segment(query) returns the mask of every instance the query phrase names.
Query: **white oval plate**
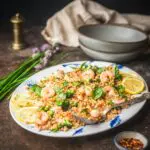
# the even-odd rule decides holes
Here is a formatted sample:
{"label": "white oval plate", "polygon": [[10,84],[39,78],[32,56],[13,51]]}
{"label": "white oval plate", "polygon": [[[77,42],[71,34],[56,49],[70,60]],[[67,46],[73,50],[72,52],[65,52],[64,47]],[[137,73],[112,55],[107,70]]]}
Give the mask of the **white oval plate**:
{"label": "white oval plate", "polygon": [[[137,104],[135,104],[126,109],[123,109],[121,113],[113,119],[113,120],[102,123],[101,123],[94,125],[88,125],[80,127],[76,129],[72,129],[66,132],[61,132],[63,131],[57,132],[55,133],[48,130],[42,131],[40,131],[33,126],[35,125],[28,125],[18,121],[16,118],[15,113],[12,108],[11,105],[11,99],[9,105],[11,115],[12,117],[18,125],[27,130],[33,133],[45,136],[54,137],[70,138],[75,137],[91,135],[106,131],[107,130],[109,130],[122,124],[134,116],[141,110],[144,105],[146,101],[146,100]],[[35,83],[39,82],[42,78],[49,76],[50,74],[55,72],[59,69],[63,69],[66,73],[67,72],[72,70],[72,67],[78,66],[84,62],[86,61],[80,61],[78,62],[73,62],[62,64],[45,69],[35,74],[29,78],[27,80],[17,87],[15,91],[13,92],[12,97],[16,95],[17,94],[24,94],[27,92],[26,87],[27,85],[31,83]],[[123,72],[129,73],[139,77],[140,78],[145,82],[145,90],[144,92],[148,91],[148,88],[146,83],[142,77],[134,71],[128,68],[121,65],[118,65],[119,69]],[[101,67],[112,65],[116,65],[113,63],[97,61],[87,61],[87,63]]]}

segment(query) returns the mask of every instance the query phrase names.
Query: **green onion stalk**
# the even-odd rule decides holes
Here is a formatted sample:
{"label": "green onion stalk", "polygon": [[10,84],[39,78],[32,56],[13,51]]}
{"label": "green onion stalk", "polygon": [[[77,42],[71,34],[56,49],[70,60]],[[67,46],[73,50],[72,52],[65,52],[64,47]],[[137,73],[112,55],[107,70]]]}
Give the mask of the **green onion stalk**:
{"label": "green onion stalk", "polygon": [[0,101],[2,101],[5,97],[8,94],[15,88],[29,77],[33,74],[34,68],[40,61],[40,59],[43,55],[43,53],[39,53],[34,57],[32,59],[32,57],[28,59],[23,63],[21,64],[19,68],[12,72],[8,75],[2,78],[1,77],[0,84]]}

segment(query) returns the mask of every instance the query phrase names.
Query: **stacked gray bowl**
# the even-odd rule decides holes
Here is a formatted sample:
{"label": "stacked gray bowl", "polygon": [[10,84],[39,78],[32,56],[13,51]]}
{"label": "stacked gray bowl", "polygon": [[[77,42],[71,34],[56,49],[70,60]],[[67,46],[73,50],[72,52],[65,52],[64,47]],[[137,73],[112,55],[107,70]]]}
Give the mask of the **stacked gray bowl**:
{"label": "stacked gray bowl", "polygon": [[127,62],[136,58],[147,49],[148,45],[148,37],[146,34],[139,30],[126,26],[116,25],[112,24],[108,24],[106,25],[89,25],[83,26],[79,28],[79,41],[81,49],[89,56],[95,59],[113,62]]}

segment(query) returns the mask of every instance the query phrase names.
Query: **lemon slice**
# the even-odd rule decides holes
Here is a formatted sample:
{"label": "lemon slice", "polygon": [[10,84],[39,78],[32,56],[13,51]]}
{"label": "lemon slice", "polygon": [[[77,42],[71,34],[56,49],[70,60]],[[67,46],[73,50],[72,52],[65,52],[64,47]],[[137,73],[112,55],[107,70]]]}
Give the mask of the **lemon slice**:
{"label": "lemon slice", "polygon": [[38,110],[38,107],[22,107],[24,108],[20,108],[17,112],[16,110],[16,117],[19,121],[24,123],[31,124],[35,123],[36,117],[37,115],[36,114]]}
{"label": "lemon slice", "polygon": [[125,91],[130,94],[136,94],[141,93],[144,89],[144,82],[140,79],[133,77],[135,78],[131,77],[127,77],[123,79],[125,80],[122,81],[122,85],[125,87]]}
{"label": "lemon slice", "polygon": [[122,78],[130,77],[134,77],[132,78],[136,77],[137,79],[137,75],[133,73],[129,73],[121,72],[119,73],[124,77]]}
{"label": "lemon slice", "polygon": [[16,110],[22,107],[27,107],[36,106],[40,106],[41,105],[41,101],[35,100],[31,100],[28,95],[22,94],[19,94],[15,95],[13,98],[12,96],[11,102],[13,110]]}

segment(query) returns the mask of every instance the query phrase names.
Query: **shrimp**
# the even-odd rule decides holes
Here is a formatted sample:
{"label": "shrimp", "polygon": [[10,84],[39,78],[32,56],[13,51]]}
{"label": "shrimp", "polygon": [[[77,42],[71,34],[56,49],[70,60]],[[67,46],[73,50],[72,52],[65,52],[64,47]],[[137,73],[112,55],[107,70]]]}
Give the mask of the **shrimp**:
{"label": "shrimp", "polygon": [[104,89],[104,90],[108,95],[109,96],[115,96],[115,91],[113,87],[109,86],[105,86]]}
{"label": "shrimp", "polygon": [[76,91],[80,94],[84,94],[85,92],[84,87],[82,86]]}
{"label": "shrimp", "polygon": [[84,96],[80,94],[78,94],[77,97],[77,99],[82,100],[84,99]]}
{"label": "shrimp", "polygon": [[56,113],[63,111],[61,110],[63,109],[59,106],[56,106],[51,109]]}
{"label": "shrimp", "polygon": [[56,76],[58,78],[62,79],[64,76],[64,71],[62,70],[58,70]]}
{"label": "shrimp", "polygon": [[41,92],[41,96],[45,98],[49,98],[54,96],[55,94],[55,92],[53,88],[49,86],[47,86],[43,88]]}
{"label": "shrimp", "polygon": [[73,82],[80,81],[80,75],[78,73],[74,72],[69,72],[69,73],[65,75],[64,79],[69,82]]}
{"label": "shrimp", "polygon": [[78,99],[83,99],[84,96],[92,96],[92,88],[88,86],[83,87],[85,86],[81,86],[77,91],[77,95]]}
{"label": "shrimp", "polygon": [[97,109],[93,109],[93,111],[92,109],[90,113],[92,117],[96,118],[100,116],[101,115],[99,110]]}
{"label": "shrimp", "polygon": [[49,119],[49,117],[47,113],[45,112],[38,112],[37,114],[37,118],[35,122],[35,125],[39,128],[40,128],[44,125],[46,125]]}
{"label": "shrimp", "polygon": [[115,99],[113,100],[112,100],[114,104],[120,104],[126,101],[124,100],[126,99]]}
{"label": "shrimp", "polygon": [[88,86],[85,87],[85,92],[86,96],[92,96],[92,88]]}
{"label": "shrimp", "polygon": [[110,79],[114,78],[114,74],[110,71],[105,71],[101,73],[100,78],[101,82],[106,83],[104,82],[108,82]]}
{"label": "shrimp", "polygon": [[85,91],[83,86],[82,86],[77,90],[77,94],[76,94],[78,99],[81,100],[85,99],[84,98],[84,93]]}
{"label": "shrimp", "polygon": [[51,123],[50,122],[46,122],[48,123],[42,126],[37,127],[41,130],[48,130],[50,127]]}
{"label": "shrimp", "polygon": [[95,75],[94,71],[90,69],[85,71],[81,74],[81,76],[83,80],[94,79]]}
{"label": "shrimp", "polygon": [[60,118],[59,118],[55,120],[59,123],[63,123],[64,121],[64,119]]}
{"label": "shrimp", "polygon": [[55,83],[51,81],[50,81],[46,83],[46,87],[49,87],[53,88],[55,85]]}

